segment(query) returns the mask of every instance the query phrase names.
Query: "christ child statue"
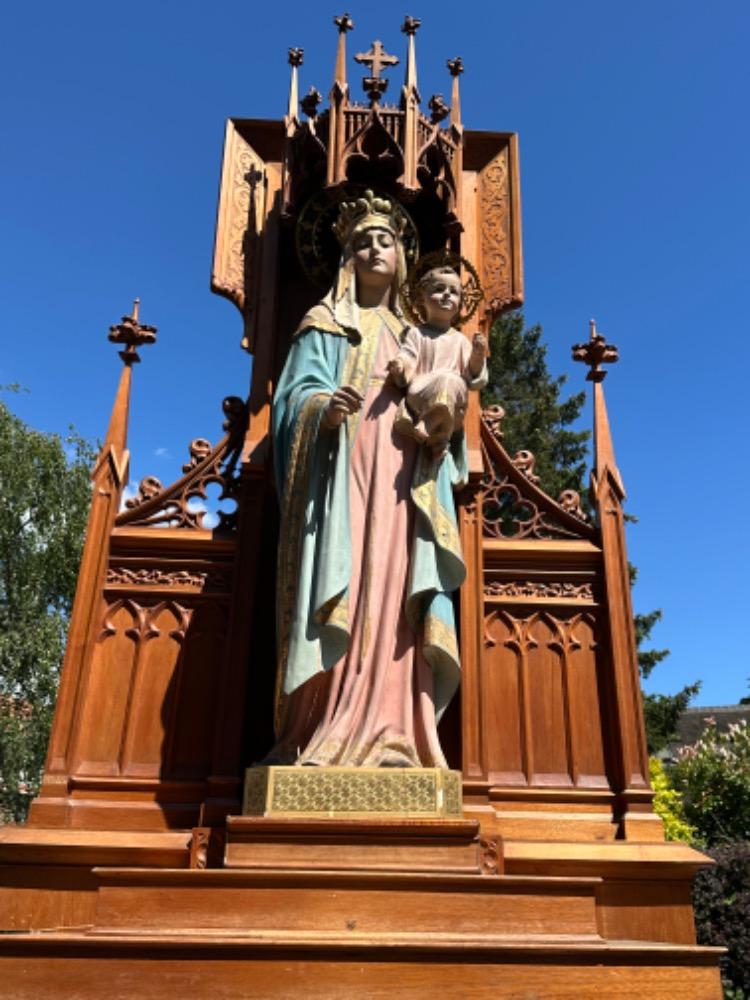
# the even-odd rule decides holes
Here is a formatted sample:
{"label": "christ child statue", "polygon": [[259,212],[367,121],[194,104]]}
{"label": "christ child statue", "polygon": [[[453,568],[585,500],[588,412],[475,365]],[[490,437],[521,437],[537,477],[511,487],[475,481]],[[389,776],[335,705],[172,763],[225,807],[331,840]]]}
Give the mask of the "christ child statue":
{"label": "christ child statue", "polygon": [[461,309],[462,288],[459,276],[450,266],[440,266],[427,271],[418,282],[418,304],[425,321],[419,327],[410,327],[404,335],[400,350],[388,365],[389,376],[396,384],[407,388],[406,398],[402,402],[394,425],[397,430],[426,444],[435,458],[441,457],[447,449],[451,436],[462,429],[468,401],[468,390],[479,391],[487,384],[486,358],[488,353],[486,337],[479,332],[471,339],[451,326]]}

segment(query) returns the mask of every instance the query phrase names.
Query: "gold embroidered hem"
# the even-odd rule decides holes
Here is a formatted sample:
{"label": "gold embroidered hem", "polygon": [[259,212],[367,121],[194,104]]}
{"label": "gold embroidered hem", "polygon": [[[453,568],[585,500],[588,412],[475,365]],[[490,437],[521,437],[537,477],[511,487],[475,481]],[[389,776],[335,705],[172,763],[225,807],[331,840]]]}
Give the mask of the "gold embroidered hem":
{"label": "gold embroidered hem", "polygon": [[277,565],[277,633],[279,645],[275,697],[275,718],[276,732],[281,730],[286,702],[284,691],[291,624],[296,606],[298,573],[301,550],[303,521],[308,492],[311,464],[309,460],[313,443],[318,433],[320,417],[329,399],[328,394],[314,394],[305,402],[295,428],[282,505],[282,523],[286,526],[280,538]]}

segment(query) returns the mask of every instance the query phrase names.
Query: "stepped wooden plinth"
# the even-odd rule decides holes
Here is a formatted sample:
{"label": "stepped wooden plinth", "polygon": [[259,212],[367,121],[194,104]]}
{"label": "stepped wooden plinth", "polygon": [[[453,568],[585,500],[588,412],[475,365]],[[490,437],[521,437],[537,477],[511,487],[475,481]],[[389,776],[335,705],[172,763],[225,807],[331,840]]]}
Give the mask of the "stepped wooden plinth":
{"label": "stepped wooden plinth", "polygon": [[5,996],[28,1000],[74,997],[78,1000],[123,1000],[147,995],[153,1000],[184,995],[218,998],[273,998],[432,997],[438,990],[443,998],[533,997],[542,1000],[642,1000],[719,1000],[718,950],[695,947],[690,908],[683,898],[701,856],[680,845],[511,842],[504,846],[482,832],[471,818],[341,818],[236,816],[228,819],[222,868],[187,867],[222,862],[221,856],[191,851],[184,832],[168,844],[141,833],[94,847],[103,834],[71,834],[56,856],[53,842],[60,832],[47,831],[48,845],[31,843],[44,831],[31,831],[0,847],[6,862],[48,859],[36,865],[39,892],[54,898],[59,867],[84,873],[84,859],[104,862],[88,870],[86,905],[57,916],[80,926],[48,931],[55,923],[33,924],[38,932],[0,935],[0,968]]}

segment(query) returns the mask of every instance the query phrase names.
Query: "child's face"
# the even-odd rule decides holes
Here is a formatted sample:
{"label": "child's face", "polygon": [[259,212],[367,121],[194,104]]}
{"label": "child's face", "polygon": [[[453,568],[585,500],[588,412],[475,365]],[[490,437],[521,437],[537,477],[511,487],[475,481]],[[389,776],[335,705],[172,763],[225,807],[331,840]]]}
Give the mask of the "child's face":
{"label": "child's face", "polygon": [[462,292],[459,276],[455,274],[436,274],[429,277],[423,286],[422,295],[422,305],[427,323],[439,327],[448,328],[459,311]]}

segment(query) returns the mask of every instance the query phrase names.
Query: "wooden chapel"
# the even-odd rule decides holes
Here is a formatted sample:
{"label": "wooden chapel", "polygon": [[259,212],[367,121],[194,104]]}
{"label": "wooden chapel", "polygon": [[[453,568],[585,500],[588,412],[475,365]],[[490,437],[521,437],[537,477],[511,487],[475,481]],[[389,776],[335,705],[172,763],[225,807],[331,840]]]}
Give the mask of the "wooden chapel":
{"label": "wooden chapel", "polygon": [[[405,18],[404,82],[394,104],[385,100],[396,60],[378,42],[354,58],[366,67],[363,102],[351,96],[346,48],[352,20],[336,17],[338,40],[328,108],[315,87],[299,100],[300,49],[290,49],[291,86],[284,120],[230,119],[226,127],[211,288],[234,303],[242,318],[242,345],[254,358],[248,399],[225,398],[221,438],[192,440],[181,478],[166,486],[150,475],[126,504],[128,411],[134,366],[157,332],[141,322],[137,307],[109,332],[123,363],[108,431],[92,475],[93,499],[42,787],[24,826],[0,828],[0,970],[7,997],[169,997],[335,997],[400,996],[567,998],[719,998],[718,950],[696,946],[690,881],[707,859],[685,845],[667,842],[652,806],[624,536],[622,480],[616,464],[603,390],[604,368],[618,353],[594,327],[573,354],[588,367],[594,402],[593,517],[572,490],[555,499],[541,490],[530,451],[511,455],[504,449],[501,407],[481,411],[474,393],[466,421],[471,481],[456,499],[468,576],[458,598],[462,687],[441,725],[441,740],[461,782],[451,815],[243,812],[244,770],[264,755],[273,740],[275,558],[278,517],[269,434],[271,396],[298,319],[325,289],[335,262],[331,223],[341,199],[369,187],[399,201],[414,222],[421,254],[448,248],[471,263],[484,291],[479,328],[523,302],[518,139],[513,133],[466,130],[460,114],[461,59],[449,60],[450,102],[435,94],[422,109],[416,62],[417,19]],[[211,484],[221,489],[218,522],[209,528],[196,506]]]}

